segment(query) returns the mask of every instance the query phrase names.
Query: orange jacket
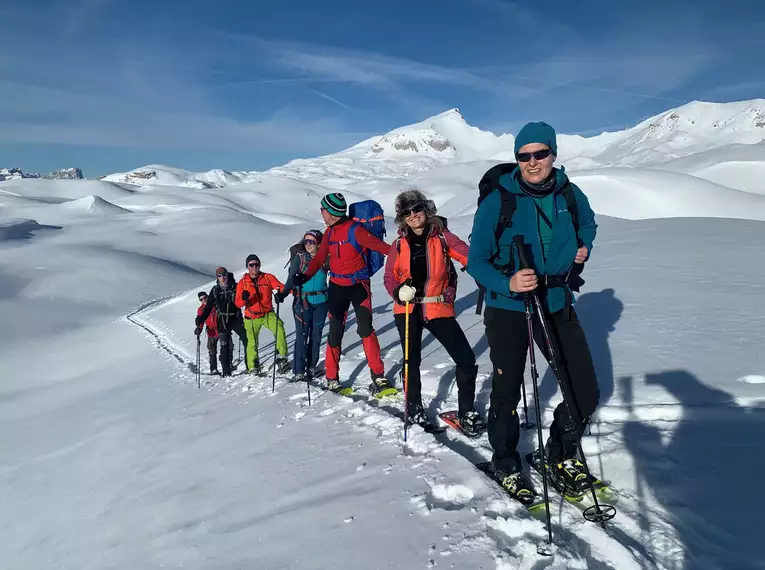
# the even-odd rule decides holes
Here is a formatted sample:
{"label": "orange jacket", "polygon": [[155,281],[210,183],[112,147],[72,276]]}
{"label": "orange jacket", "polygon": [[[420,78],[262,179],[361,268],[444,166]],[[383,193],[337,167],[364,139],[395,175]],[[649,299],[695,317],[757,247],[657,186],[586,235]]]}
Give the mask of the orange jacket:
{"label": "orange jacket", "polygon": [[[425,298],[433,298],[444,297],[439,301],[421,303],[424,318],[428,320],[455,316],[454,305],[454,296],[457,291],[449,291],[450,281],[448,258],[452,258],[465,267],[467,263],[468,246],[455,235],[445,229],[441,232],[432,226],[427,241],[427,255],[428,277],[424,287]],[[411,277],[410,265],[411,261],[411,251],[407,239],[401,236],[393,243],[387,257],[384,282],[387,290],[393,297],[393,291],[396,286]],[[394,301],[394,314],[404,314],[407,308]],[[410,313],[419,302],[415,299],[415,303],[410,303]]]}
{"label": "orange jacket", "polygon": [[[255,284],[249,274],[245,274],[237,284],[235,303],[237,307],[244,308],[244,317],[251,319],[259,318],[273,310],[272,295],[273,290],[284,291],[284,286],[274,275],[261,272],[257,276]],[[247,301],[242,298],[242,294],[245,290],[249,292],[249,297]]]}

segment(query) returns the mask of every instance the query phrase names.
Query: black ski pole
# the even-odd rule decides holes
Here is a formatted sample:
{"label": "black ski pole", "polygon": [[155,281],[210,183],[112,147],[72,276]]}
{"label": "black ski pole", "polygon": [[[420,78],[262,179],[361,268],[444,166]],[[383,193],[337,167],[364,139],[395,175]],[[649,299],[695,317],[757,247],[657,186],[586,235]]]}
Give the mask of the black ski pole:
{"label": "black ski pole", "polygon": [[277,303],[276,314],[277,321],[276,326],[275,340],[274,357],[273,371],[272,384],[272,393],[276,392],[275,391],[275,382],[276,370],[277,366],[276,365],[278,350],[277,351],[278,345],[278,327],[280,304],[282,303]]}
{"label": "black ski pole", "polygon": [[[520,424],[520,429],[531,429],[535,427],[534,423],[529,421],[529,420],[526,391],[525,384],[524,380],[521,385],[522,387],[522,391],[524,411],[524,422]],[[537,412],[537,421],[540,421],[538,410]]]}
{"label": "black ski pole", "polygon": [[[543,440],[541,416],[538,388],[538,372],[535,358],[533,329],[530,297],[529,293],[525,293],[524,297],[525,313],[527,325],[530,364],[533,388],[533,394],[537,419],[538,452],[541,458],[544,458],[543,449]],[[548,536],[548,548],[544,549],[541,544],[537,550],[540,555],[552,556],[551,546],[553,543],[552,534],[551,517],[549,505],[549,497],[547,477],[543,474],[543,488]],[[522,236],[516,236],[514,239],[518,253],[521,269],[526,269],[530,268],[527,258],[523,249],[523,240]]]}
{"label": "black ski pole", "polygon": [[310,380],[312,379],[312,372],[310,368],[311,358],[309,351],[311,344],[310,342],[312,334],[312,330],[309,329],[305,315],[307,300],[304,300],[303,296],[302,285],[298,289],[298,301],[301,305],[301,313],[304,337],[303,339],[304,345],[304,362],[306,382],[309,406],[311,406]]}
{"label": "black ski pole", "polygon": [[200,337],[201,333],[197,334],[196,363],[197,381],[198,385],[198,389],[201,388],[201,341]]}
{"label": "black ski pole", "polygon": [[[569,417],[575,427],[579,424],[578,413],[576,417],[572,412],[571,400],[572,394],[570,394],[561,375],[557,357],[551,338],[541,303],[537,294],[532,291],[530,295],[534,302],[534,306],[538,317],[548,353],[550,366],[551,366],[558,382],[566,409]],[[581,443],[581,437],[577,430],[577,445],[593,499],[594,505],[586,509],[583,513],[584,518],[590,522],[598,522],[605,530],[605,521],[610,520],[615,516],[616,510],[612,505],[604,504],[602,508],[597,497],[593,481]],[[522,236],[518,235],[514,239],[522,266],[530,267],[527,259]],[[544,455],[540,453],[539,460],[546,478],[547,467]]]}

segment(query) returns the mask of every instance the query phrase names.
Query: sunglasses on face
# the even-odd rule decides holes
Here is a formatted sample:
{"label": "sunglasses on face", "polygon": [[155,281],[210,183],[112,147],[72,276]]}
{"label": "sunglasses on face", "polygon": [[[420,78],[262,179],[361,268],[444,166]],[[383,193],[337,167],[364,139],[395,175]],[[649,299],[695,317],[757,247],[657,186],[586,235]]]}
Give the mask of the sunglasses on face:
{"label": "sunglasses on face", "polygon": [[407,218],[412,214],[419,214],[425,210],[425,206],[422,204],[418,204],[409,209],[404,210],[400,213],[403,218]]}
{"label": "sunglasses on face", "polygon": [[252,262],[248,263],[248,265],[249,268],[258,267],[260,266],[260,263],[255,262]]}
{"label": "sunglasses on face", "polygon": [[520,162],[529,162],[532,157],[536,160],[542,160],[548,157],[552,153],[552,149],[545,149],[532,152],[525,152],[516,154],[516,159]]}
{"label": "sunglasses on face", "polygon": [[316,240],[312,239],[304,239],[303,241],[304,245],[316,245],[318,242]]}
{"label": "sunglasses on face", "polygon": [[200,297],[199,300],[201,302],[206,302],[208,298],[206,296],[204,297]]}
{"label": "sunglasses on face", "polygon": [[227,277],[226,276],[225,274],[216,274],[217,278]]}

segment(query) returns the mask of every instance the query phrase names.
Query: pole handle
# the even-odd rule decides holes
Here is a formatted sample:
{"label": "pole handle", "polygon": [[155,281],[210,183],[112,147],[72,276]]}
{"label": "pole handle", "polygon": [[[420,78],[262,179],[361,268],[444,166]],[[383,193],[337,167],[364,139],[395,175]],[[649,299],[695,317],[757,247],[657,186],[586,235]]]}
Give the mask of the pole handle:
{"label": "pole handle", "polygon": [[531,265],[528,258],[525,245],[524,240],[522,235],[517,235],[512,239],[515,244],[519,259],[520,265],[520,269],[530,269]]}

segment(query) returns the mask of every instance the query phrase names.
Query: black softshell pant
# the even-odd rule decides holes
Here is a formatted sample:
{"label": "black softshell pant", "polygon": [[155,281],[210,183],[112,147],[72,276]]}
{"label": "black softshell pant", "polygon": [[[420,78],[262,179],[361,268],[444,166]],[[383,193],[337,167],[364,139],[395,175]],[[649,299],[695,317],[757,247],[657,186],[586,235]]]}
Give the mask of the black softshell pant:
{"label": "black softshell pant", "polygon": [[[517,413],[529,345],[526,315],[522,312],[487,307],[484,319],[493,369],[492,388],[488,418],[488,431],[490,443],[494,451],[493,460],[496,467],[510,473],[521,469],[521,459],[517,449],[519,441],[519,419]],[[555,409],[548,442],[549,461],[558,462],[576,455],[580,438],[599,401],[599,392],[592,359],[584,333],[573,307],[570,320],[566,320],[563,310],[545,316],[559,362],[562,380],[573,400],[569,402],[573,413],[579,416],[576,426],[568,415],[564,400]],[[545,358],[549,360],[544,339],[537,316],[532,314],[535,341]]]}
{"label": "black softshell pant", "polygon": [[[421,379],[420,375],[421,353],[421,345],[423,329],[427,329],[442,345],[456,365],[456,380],[458,391],[459,412],[460,416],[469,411],[474,409],[475,389],[477,370],[475,354],[455,317],[436,318],[424,323],[420,306],[416,305],[409,318],[409,359],[407,397],[410,414],[414,414],[417,407],[421,405]],[[403,348],[405,344],[406,314],[395,314],[395,320]]]}
{"label": "black softshell pant", "polygon": [[247,337],[243,322],[238,316],[229,317],[227,318],[220,314],[218,316],[218,325],[220,352],[221,372],[226,375],[231,374],[233,357],[233,343],[232,334],[234,331],[244,344],[245,350],[245,363],[246,361]]}

